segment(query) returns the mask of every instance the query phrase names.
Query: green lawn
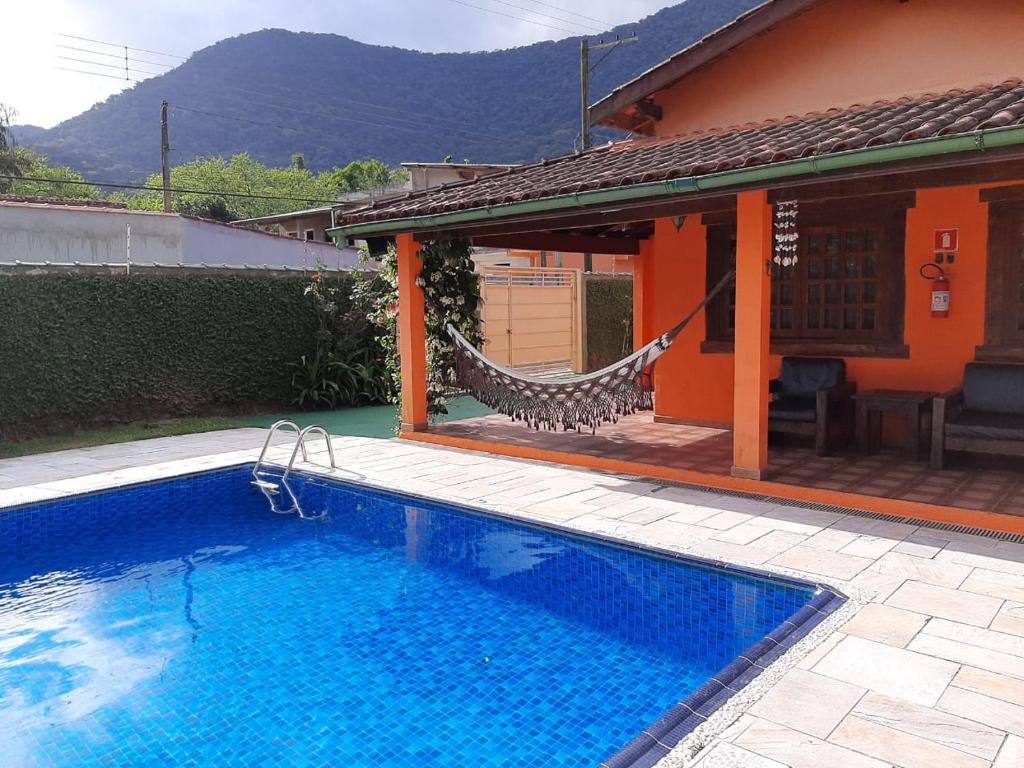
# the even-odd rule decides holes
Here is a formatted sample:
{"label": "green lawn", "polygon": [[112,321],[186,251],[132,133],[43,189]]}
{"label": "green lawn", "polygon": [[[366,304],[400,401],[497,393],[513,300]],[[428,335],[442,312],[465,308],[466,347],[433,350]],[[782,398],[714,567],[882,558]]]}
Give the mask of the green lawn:
{"label": "green lawn", "polygon": [[[157,423],[139,423],[85,432],[52,436],[17,442],[0,443],[0,458],[5,458],[151,438],[245,427],[268,427],[279,419],[288,418],[300,425],[321,424],[333,435],[348,435],[387,439],[393,437],[397,411],[392,405],[326,411],[282,413],[240,417],[204,417],[163,420]],[[455,420],[488,414],[494,412],[469,397],[456,400],[449,404],[450,415],[443,420]]]}

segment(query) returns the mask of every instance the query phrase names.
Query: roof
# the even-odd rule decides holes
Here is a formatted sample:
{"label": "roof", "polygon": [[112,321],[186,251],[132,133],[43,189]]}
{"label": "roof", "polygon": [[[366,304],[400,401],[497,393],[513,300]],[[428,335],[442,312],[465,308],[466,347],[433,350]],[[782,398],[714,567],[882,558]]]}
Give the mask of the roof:
{"label": "roof", "polygon": [[119,203],[102,200],[97,200],[70,198],[56,198],[43,196],[12,194],[0,194],[0,203],[28,204],[42,206],[84,207],[111,210],[126,210],[128,206],[124,203]]}
{"label": "roof", "polygon": [[235,225],[271,223],[297,218],[321,214],[330,214],[334,206],[325,206],[301,210],[244,219],[236,220],[230,223]]}
{"label": "roof", "polygon": [[[837,153],[891,147],[903,148],[910,142],[970,134],[972,139],[962,149],[984,148],[975,132],[1024,125],[1024,84],[1020,79],[921,97],[878,102],[760,123],[675,137],[639,138],[608,144],[580,154],[567,155],[472,180],[409,194],[337,216],[340,227],[453,213],[564,196],[576,196],[594,191],[619,190],[673,180],[687,181],[704,179],[726,172],[771,166],[810,157],[817,163]],[[679,191],[657,183],[660,195]],[[577,196],[575,206],[585,204]],[[372,230],[386,232],[385,225]]]}
{"label": "roof", "polygon": [[475,163],[465,163],[443,162],[432,163],[428,162],[403,162],[399,164],[405,168],[419,168],[469,170],[488,170],[493,169],[502,170],[517,167],[517,164]]}
{"label": "roof", "polygon": [[590,107],[590,116],[592,124],[614,124],[613,117],[621,111],[672,85],[690,73],[729,52],[743,43],[816,4],[820,0],[767,0],[691,45],[618,87]]}

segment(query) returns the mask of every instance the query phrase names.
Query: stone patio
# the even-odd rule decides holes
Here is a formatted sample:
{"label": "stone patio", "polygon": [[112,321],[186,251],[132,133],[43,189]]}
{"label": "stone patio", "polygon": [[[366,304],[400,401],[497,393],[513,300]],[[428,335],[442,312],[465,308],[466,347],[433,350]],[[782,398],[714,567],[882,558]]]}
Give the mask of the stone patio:
{"label": "stone patio", "polygon": [[[1024,764],[1024,544],[904,523],[853,516],[576,469],[404,442],[351,437],[334,439],[339,467],[334,476],[472,505],[511,515],[825,582],[848,594],[851,602],[728,703],[661,762],[666,766],[792,768],[931,768],[935,766],[1016,768]],[[266,432],[252,429],[159,439],[0,461],[0,507],[254,460]]]}

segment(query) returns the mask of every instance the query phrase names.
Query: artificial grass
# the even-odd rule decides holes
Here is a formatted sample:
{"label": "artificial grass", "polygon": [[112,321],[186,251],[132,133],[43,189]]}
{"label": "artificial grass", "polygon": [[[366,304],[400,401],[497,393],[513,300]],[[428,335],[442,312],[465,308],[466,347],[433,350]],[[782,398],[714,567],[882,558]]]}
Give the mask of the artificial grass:
{"label": "artificial grass", "polygon": [[[76,433],[50,436],[15,442],[0,443],[0,459],[152,438],[248,427],[266,427],[283,418],[291,419],[302,427],[320,423],[333,435],[359,436],[386,439],[394,437],[397,409],[391,405],[323,411],[282,413],[237,417],[193,417],[161,421],[157,423],[140,423]],[[494,412],[472,398],[464,397],[449,403],[449,414],[443,421],[470,418]]]}

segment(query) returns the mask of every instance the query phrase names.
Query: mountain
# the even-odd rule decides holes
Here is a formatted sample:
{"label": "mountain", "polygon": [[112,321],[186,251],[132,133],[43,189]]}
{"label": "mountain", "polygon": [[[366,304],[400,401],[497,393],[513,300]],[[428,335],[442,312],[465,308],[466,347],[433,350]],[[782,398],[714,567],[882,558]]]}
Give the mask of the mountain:
{"label": "mountain", "polygon": [[[22,125],[13,131],[19,141],[96,180],[136,180],[160,169],[160,100],[168,99],[172,165],[203,155],[229,155],[243,151],[268,164],[286,165],[295,153],[303,153],[307,166],[318,170],[373,156],[389,163],[439,161],[446,155],[478,162],[521,162],[571,151],[579,126],[579,37],[490,52],[436,54],[364,44],[343,36],[269,29],[226,39],[193,54],[186,62],[163,75],[145,81],[50,129]],[[762,0],[687,0],[632,24],[608,31],[605,38],[636,32],[639,42],[592,54],[591,102],[718,27]],[[608,138],[612,133],[597,131],[594,139]]]}

